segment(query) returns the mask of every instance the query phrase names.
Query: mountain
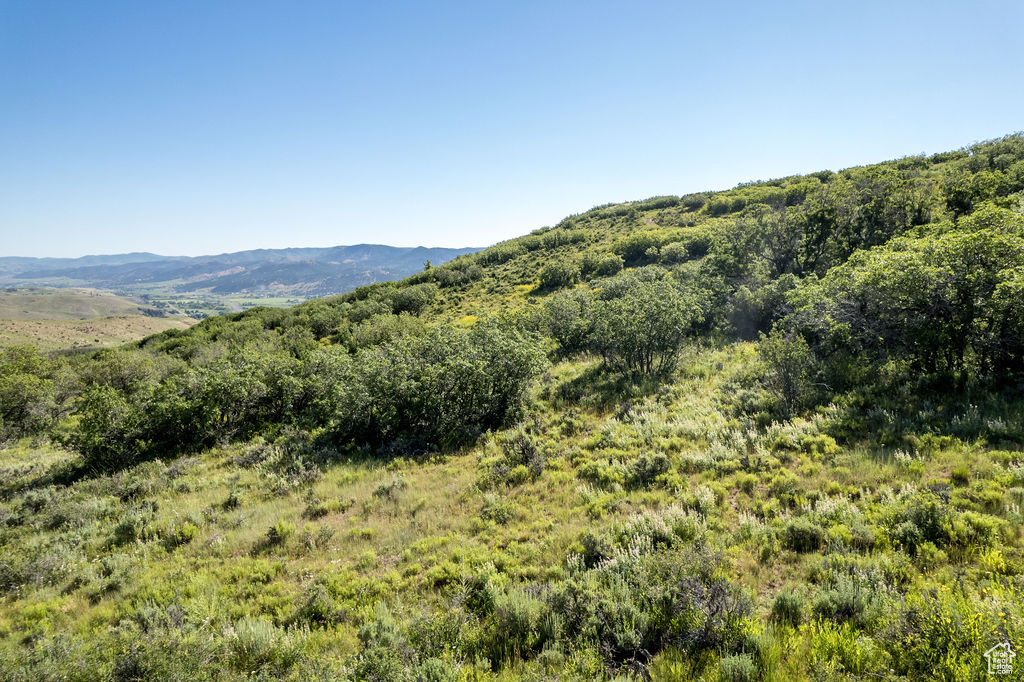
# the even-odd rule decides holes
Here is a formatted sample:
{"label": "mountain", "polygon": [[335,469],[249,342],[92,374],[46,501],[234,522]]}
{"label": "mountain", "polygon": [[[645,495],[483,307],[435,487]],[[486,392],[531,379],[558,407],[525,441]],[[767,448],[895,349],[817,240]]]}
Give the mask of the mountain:
{"label": "mountain", "polygon": [[200,293],[290,296],[305,298],[340,293],[362,285],[408,276],[422,269],[426,260],[439,265],[476,249],[427,248],[423,247],[405,248],[368,244],[322,248],[264,249],[197,257],[169,257],[146,253],[139,253],[67,259],[0,257],[0,284],[82,286],[133,292],[161,290],[178,294]]}
{"label": "mountain", "polygon": [[0,544],[0,679],[585,680],[980,680],[993,645],[1024,640],[1024,137],[1013,135],[950,152],[599,207],[408,277],[285,308],[257,307],[86,355],[53,356],[18,347],[0,354]]}

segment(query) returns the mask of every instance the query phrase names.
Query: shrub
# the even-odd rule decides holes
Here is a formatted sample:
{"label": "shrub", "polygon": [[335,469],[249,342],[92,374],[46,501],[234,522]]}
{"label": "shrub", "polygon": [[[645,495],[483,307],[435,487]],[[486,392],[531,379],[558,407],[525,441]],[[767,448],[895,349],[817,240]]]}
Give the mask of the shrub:
{"label": "shrub", "polygon": [[170,550],[192,542],[198,535],[199,530],[197,526],[189,522],[183,522],[172,529],[165,539],[165,544]]}
{"label": "shrub", "polygon": [[305,591],[294,613],[290,619],[290,623],[316,627],[329,627],[345,621],[347,617],[347,611],[339,607],[323,585],[319,583],[313,583]]}
{"label": "shrub", "polygon": [[771,607],[771,619],[775,622],[795,627],[799,626],[803,621],[805,610],[805,599],[800,592],[793,590],[783,590],[776,594]]}
{"label": "shrub", "polygon": [[277,546],[285,543],[289,537],[293,535],[295,531],[295,525],[280,519],[279,521],[269,528],[265,536],[266,545],[270,547]]}
{"label": "shrub", "polygon": [[516,505],[510,500],[491,495],[485,497],[485,501],[480,513],[481,517],[486,520],[492,520],[499,524],[505,525],[514,518],[516,513]]}
{"label": "shrub", "polygon": [[871,586],[863,583],[859,579],[840,575],[831,586],[819,592],[814,599],[812,610],[817,619],[828,619],[839,623],[850,622],[860,628],[864,628],[878,618],[884,606],[884,597]]}
{"label": "shrub", "polygon": [[966,486],[970,481],[970,470],[966,467],[958,467],[953,469],[950,475],[950,481],[952,485],[959,486]]}
{"label": "shrub", "polygon": [[622,257],[614,253],[608,253],[590,252],[585,254],[581,266],[581,273],[583,277],[597,276],[598,277],[609,277],[619,273],[623,269],[624,263]]}
{"label": "shrub", "polygon": [[542,626],[542,621],[548,614],[543,602],[526,594],[522,591],[513,589],[507,592],[501,592],[495,595],[481,644],[484,654],[491,662],[492,668],[496,669],[502,665],[518,658],[530,658],[542,649],[550,634]]}
{"label": "shrub", "polygon": [[804,517],[798,517],[787,524],[783,530],[784,546],[799,553],[805,553],[819,550],[825,543],[827,539],[827,534],[825,530],[810,520]]}
{"label": "shrub", "polygon": [[66,412],[65,404],[73,393],[73,377],[69,372],[65,361],[46,357],[29,346],[14,346],[0,349],[0,443],[10,439],[40,434],[55,425]]}
{"label": "shrub", "polygon": [[512,240],[500,243],[486,249],[478,254],[477,257],[482,263],[495,265],[504,263],[517,257],[528,253],[525,245],[518,240]]}
{"label": "shrub", "polygon": [[651,376],[667,374],[675,368],[679,351],[685,338],[703,318],[703,313],[694,297],[684,292],[676,285],[665,278],[646,281],[636,278],[629,278],[621,282],[614,282],[610,291],[622,290],[621,296],[596,302],[592,346],[613,370],[632,376]]}
{"label": "shrub", "polygon": [[766,388],[777,397],[786,415],[811,403],[814,393],[814,361],[808,344],[800,335],[783,333],[776,329],[769,335],[761,335],[758,351],[763,365],[762,381]]}
{"label": "shrub", "polygon": [[630,464],[627,476],[631,485],[640,488],[647,487],[654,483],[658,476],[667,473],[670,469],[670,462],[667,456],[662,453],[658,453],[651,455],[642,455]]}
{"label": "shrub", "polygon": [[228,640],[231,666],[240,671],[250,672],[269,667],[278,672],[293,666],[300,656],[301,644],[300,639],[275,626],[271,621],[260,618],[246,618],[236,624],[230,631]]}
{"label": "shrub", "polygon": [[543,320],[548,334],[558,342],[559,348],[563,354],[568,355],[581,352],[587,349],[594,325],[593,309],[594,305],[593,298],[589,293],[581,291],[558,292],[545,302]]}
{"label": "shrub", "polygon": [[419,315],[437,297],[438,291],[437,285],[430,283],[398,287],[391,297],[393,313],[398,314],[404,312]]}
{"label": "shrub", "polygon": [[661,245],[662,236],[657,232],[636,232],[615,241],[611,249],[616,253],[621,256],[627,264],[634,265],[655,260],[657,256],[657,250]]}
{"label": "shrub", "polygon": [[467,331],[444,327],[433,329],[423,337],[403,338],[357,353],[345,379],[337,384],[338,396],[331,433],[336,441],[345,444],[385,447],[396,452],[416,452],[431,448],[447,449],[472,441],[483,431],[504,426],[522,408],[528,384],[545,364],[535,339],[491,323],[479,323]]}
{"label": "shrub", "polygon": [[403,474],[392,475],[390,479],[381,483],[374,489],[373,494],[376,497],[391,500],[395,500],[400,492],[404,490],[408,487],[408,482]]}
{"label": "shrub", "polygon": [[722,658],[719,665],[719,671],[722,682],[754,682],[758,679],[758,675],[756,667],[752,658],[749,654],[734,654]]}
{"label": "shrub", "polygon": [[539,289],[543,291],[550,291],[572,285],[577,282],[580,276],[580,268],[575,264],[561,260],[557,260],[548,264],[541,270],[539,278]]}

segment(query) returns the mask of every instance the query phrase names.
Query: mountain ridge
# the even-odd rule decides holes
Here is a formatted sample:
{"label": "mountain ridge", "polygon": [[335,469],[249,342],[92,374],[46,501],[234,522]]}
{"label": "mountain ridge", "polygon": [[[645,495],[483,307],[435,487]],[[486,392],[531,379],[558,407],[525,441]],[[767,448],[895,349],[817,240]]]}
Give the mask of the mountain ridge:
{"label": "mountain ridge", "polygon": [[201,256],[163,256],[146,252],[104,255],[92,255],[68,259],[17,257],[0,257],[0,284],[15,285],[86,286],[133,291],[143,288],[163,287],[176,293],[211,291],[217,293],[270,293],[309,296],[337,294],[355,287],[410,275],[421,269],[426,261],[438,264],[446,262],[457,256],[474,252],[477,248],[415,247],[396,247],[380,244],[361,243],[326,247],[294,247],[282,249],[256,249]]}

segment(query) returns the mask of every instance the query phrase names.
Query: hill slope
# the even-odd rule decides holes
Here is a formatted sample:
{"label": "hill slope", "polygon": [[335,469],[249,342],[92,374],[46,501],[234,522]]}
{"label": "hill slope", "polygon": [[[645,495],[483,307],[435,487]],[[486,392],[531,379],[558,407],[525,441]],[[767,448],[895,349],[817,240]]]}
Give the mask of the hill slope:
{"label": "hill slope", "polygon": [[49,319],[78,320],[115,315],[147,314],[156,317],[161,316],[160,312],[127,298],[96,290],[76,288],[19,287],[0,290],[0,319]]}
{"label": "hill slope", "polygon": [[1024,214],[1024,137],[1012,136],[949,153],[745,185],[732,190],[605,206],[413,276],[286,309],[261,308],[205,320],[187,331],[160,333],[128,348],[67,360],[10,350],[0,366],[4,429],[0,627],[0,671],[5,679],[766,679],[986,679],[983,653],[999,641],[1024,648],[1024,400]]}
{"label": "hill slope", "polygon": [[131,299],[92,289],[66,288],[23,287],[0,290],[0,347],[30,345],[45,351],[84,350],[124,344],[169,329],[184,330],[196,321],[182,316],[172,317],[160,310]]}

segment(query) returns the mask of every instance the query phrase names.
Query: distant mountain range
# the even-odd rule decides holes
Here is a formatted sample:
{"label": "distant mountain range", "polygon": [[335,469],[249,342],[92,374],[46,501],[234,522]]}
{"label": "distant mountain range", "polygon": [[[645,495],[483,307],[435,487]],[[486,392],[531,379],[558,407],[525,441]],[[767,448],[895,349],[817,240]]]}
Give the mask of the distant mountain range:
{"label": "distant mountain range", "polygon": [[427,260],[436,265],[479,249],[472,248],[393,247],[374,243],[321,248],[261,249],[198,257],[171,257],[148,253],[89,256],[71,259],[49,258],[0,257],[0,285],[83,286],[140,293],[159,290],[181,294],[196,293],[315,297],[341,293],[363,285],[386,280],[404,278],[422,269]]}

